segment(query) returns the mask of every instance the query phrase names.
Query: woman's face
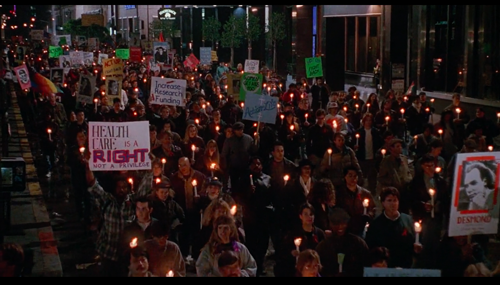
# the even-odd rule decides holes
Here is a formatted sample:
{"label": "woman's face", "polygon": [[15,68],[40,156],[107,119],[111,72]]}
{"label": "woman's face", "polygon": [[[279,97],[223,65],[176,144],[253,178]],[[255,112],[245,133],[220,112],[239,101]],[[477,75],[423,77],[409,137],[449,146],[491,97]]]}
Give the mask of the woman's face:
{"label": "woman's face", "polygon": [[73,122],[77,120],[75,112],[72,111],[70,114],[70,121]]}
{"label": "woman's face", "polygon": [[311,175],[311,166],[307,165],[306,165],[302,167],[301,170],[301,175],[308,177]]}
{"label": "woman's face", "polygon": [[222,225],[218,225],[217,229],[217,233],[219,238],[223,244],[226,244],[230,242],[230,234],[231,230],[230,229],[230,225],[226,225],[224,224]]}
{"label": "woman's face", "polygon": [[83,133],[81,132],[80,131],[77,135],[76,139],[79,145],[86,145],[87,140],[87,136]]}
{"label": "woman's face", "polygon": [[343,148],[344,144],[345,143],[344,138],[340,137],[336,137],[336,139],[334,141],[335,146],[339,149]]}
{"label": "woman's face", "polygon": [[303,268],[301,273],[302,277],[317,277],[319,272],[319,264],[315,259],[314,261],[307,263]]}
{"label": "woman's face", "polygon": [[286,121],[290,124],[294,123],[293,122],[293,117],[294,119],[293,115],[290,115],[286,117]]}
{"label": "woman's face", "polygon": [[214,144],[210,144],[208,148],[210,155],[211,155],[216,152],[217,148],[218,147]]}
{"label": "woman's face", "polygon": [[314,222],[314,215],[309,208],[305,208],[299,216],[301,220],[303,225],[312,225]]}
{"label": "woman's face", "polygon": [[225,131],[226,138],[228,138],[232,137],[233,133],[232,128],[227,128]]}
{"label": "woman's face", "polygon": [[214,185],[209,185],[207,188],[207,193],[208,195],[213,197],[214,196],[218,196],[220,192],[220,188],[218,186]]}
{"label": "woman's face", "polygon": [[162,165],[156,164],[154,164],[152,169],[153,173],[154,176],[157,177],[161,175],[162,171]]}
{"label": "woman's face", "polygon": [[197,131],[196,127],[190,127],[189,132],[189,137],[192,138],[196,137],[197,135]]}
{"label": "woman's face", "polygon": [[329,190],[328,196],[326,198],[325,204],[326,204],[331,207],[335,206],[336,202],[336,198],[335,193],[333,190]]}
{"label": "woman's face", "polygon": [[156,196],[157,196],[159,200],[164,201],[166,201],[169,193],[169,190],[167,189],[158,189],[156,192]]}

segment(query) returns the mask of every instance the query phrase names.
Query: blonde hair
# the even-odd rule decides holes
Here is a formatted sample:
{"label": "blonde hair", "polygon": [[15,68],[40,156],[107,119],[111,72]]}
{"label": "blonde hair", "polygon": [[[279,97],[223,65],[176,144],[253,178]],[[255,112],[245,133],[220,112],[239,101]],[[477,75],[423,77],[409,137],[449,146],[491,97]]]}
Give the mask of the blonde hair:
{"label": "blonde hair", "polygon": [[491,271],[487,268],[485,264],[481,262],[481,263],[470,264],[465,270],[464,273],[464,277],[492,277],[493,275]]}
{"label": "blonde hair", "polygon": [[239,236],[234,217],[233,217],[229,215],[224,215],[219,217],[214,221],[213,225],[213,229],[209,240],[207,244],[210,248],[210,252],[213,254],[217,246],[221,244],[222,242],[219,237],[218,232],[218,227],[221,225],[228,225],[230,228],[230,240],[239,242]]}
{"label": "blonde hair", "polygon": [[190,128],[195,128],[196,132],[196,135],[198,135],[198,129],[195,124],[189,124],[186,128],[185,134],[183,142],[187,144],[188,143],[190,138],[189,133]]}
{"label": "blonde hair", "polygon": [[297,272],[301,273],[306,265],[311,263],[313,262],[317,262],[319,267],[318,268],[320,271],[322,267],[319,255],[316,251],[311,249],[308,249],[301,252],[300,253],[297,260],[296,266]]}
{"label": "blonde hair", "polygon": [[[218,145],[216,141],[212,139],[213,140],[211,140],[207,142],[204,154],[205,159],[206,158],[208,158],[209,150],[210,146],[213,145],[217,148],[216,149],[213,156],[214,156],[214,158],[212,162],[217,163],[215,164],[220,165],[220,153],[218,147]],[[210,165],[208,165],[207,166],[210,170]]]}
{"label": "blonde hair", "polygon": [[230,215],[230,207],[228,203],[222,199],[220,198],[219,198],[214,200],[208,205],[203,214],[203,218],[202,223],[203,226],[210,226],[214,221],[214,216],[217,210],[221,209],[226,211],[226,215]]}

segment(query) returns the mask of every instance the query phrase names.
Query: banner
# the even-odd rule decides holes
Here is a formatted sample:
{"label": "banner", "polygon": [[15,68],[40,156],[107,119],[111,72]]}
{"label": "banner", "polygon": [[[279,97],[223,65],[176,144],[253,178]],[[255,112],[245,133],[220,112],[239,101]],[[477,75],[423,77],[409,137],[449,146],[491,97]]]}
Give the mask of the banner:
{"label": "banner", "polygon": [[441,271],[433,269],[424,269],[390,268],[379,268],[365,267],[363,277],[441,277]]}
{"label": "banner", "polygon": [[69,55],[63,55],[59,56],[59,67],[64,68],[70,68],[71,66],[71,60]]}
{"label": "banner", "polygon": [[260,95],[251,93],[247,93],[244,107],[243,120],[255,121],[258,122],[258,121],[270,124],[275,124],[276,122],[278,98],[265,95]]}
{"label": "banner", "polygon": [[89,124],[89,150],[91,155],[89,163],[90,170],[95,171],[115,171],[138,170],[151,170],[151,162],[149,157],[150,147],[149,121],[127,122],[101,122],[91,121]]}
{"label": "banner", "polygon": [[92,25],[105,26],[104,14],[82,14],[81,17],[81,22],[83,27],[88,27]]}
{"label": "banner", "polygon": [[141,40],[141,46],[144,52],[150,54],[154,53],[153,52],[153,42],[151,41],[145,40]]}
{"label": "banner", "polygon": [[69,53],[71,65],[74,66],[79,66],[84,64],[84,52],[76,51],[70,51]]}
{"label": "banner", "polygon": [[152,99],[151,104],[163,105],[178,106],[185,107],[186,89],[186,80],[182,80],[167,78],[156,77],[152,77],[151,82],[151,93]]}
{"label": "banner", "polygon": [[103,62],[103,76],[123,76],[123,74],[124,64],[122,60],[118,58],[112,58],[101,61]]}
{"label": "banner", "polygon": [[94,62],[94,56],[93,52],[84,52],[84,64],[89,67],[92,67]]}
{"label": "banner", "polygon": [[93,98],[96,82],[96,77],[89,75],[80,74],[80,77],[77,92],[77,101],[80,102],[90,104],[94,103],[93,102]]}
{"label": "banner", "polygon": [[42,30],[31,30],[30,32],[31,40],[36,41],[40,41],[44,40],[44,31]]}
{"label": "banner", "polygon": [[27,66],[24,64],[13,68],[14,73],[15,71],[16,78],[17,78],[21,88],[24,89],[30,89],[31,87],[31,82],[29,72]]}
{"label": "banner", "polygon": [[155,72],[157,71],[161,71],[161,68],[159,64],[155,62],[154,56],[147,56],[146,61],[147,59],[147,72],[149,73],[151,71]]}
{"label": "banner", "polygon": [[246,98],[246,94],[249,93],[259,94],[259,96],[262,92],[263,80],[263,74],[244,73],[242,76],[241,80],[239,98],[240,101],[244,101]]}
{"label": "banner", "polygon": [[142,60],[142,51],[141,47],[130,47],[129,51],[130,51],[129,57],[131,62],[141,62]]}
{"label": "banner", "polygon": [[103,60],[108,59],[108,54],[99,53],[98,58],[98,63],[99,65],[103,65]]}
{"label": "banner", "polygon": [[15,62],[21,65],[22,65],[27,55],[26,53],[28,53],[28,47],[26,46],[17,46],[15,56]]}
{"label": "banner", "polygon": [[63,55],[63,50],[61,46],[49,46],[49,58],[58,58],[58,57]]}
{"label": "banner", "polygon": [[245,59],[244,72],[247,73],[252,73],[256,74],[259,73],[259,60],[251,60],[247,59],[246,61]]}
{"label": "banner", "polygon": [[499,193],[500,171],[500,152],[485,152],[483,153],[457,153],[454,174],[454,179],[452,191],[452,200],[450,214],[450,219],[448,233],[449,237],[456,236],[464,236],[480,234],[497,234],[498,230],[499,214]]}
{"label": "banner", "polygon": [[200,47],[200,64],[205,65],[209,65],[212,63],[211,48],[212,47]]}
{"label": "banner", "polygon": [[113,101],[116,97],[117,98],[121,100],[121,94],[123,77],[121,76],[116,76],[112,77],[106,77],[105,83],[106,87],[106,94],[108,101],[108,105],[113,105]]}
{"label": "banner", "polygon": [[321,57],[310,57],[312,58],[307,58],[305,59],[306,71],[306,77],[309,78],[323,77],[323,72],[322,61]]}
{"label": "banner", "polygon": [[127,47],[126,49],[116,49],[115,54],[116,52],[116,58],[118,58],[124,60],[128,60],[130,57],[130,51]]}
{"label": "banner", "polygon": [[163,64],[167,62],[168,60],[167,56],[169,55],[167,53],[170,48],[169,43],[167,42],[154,42],[153,44],[154,58],[156,63],[161,63]]}

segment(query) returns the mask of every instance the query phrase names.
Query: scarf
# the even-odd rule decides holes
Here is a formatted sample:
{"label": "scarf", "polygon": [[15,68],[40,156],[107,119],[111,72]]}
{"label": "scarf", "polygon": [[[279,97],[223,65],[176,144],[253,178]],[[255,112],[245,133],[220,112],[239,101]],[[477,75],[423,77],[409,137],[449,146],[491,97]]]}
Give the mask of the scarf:
{"label": "scarf", "polygon": [[311,179],[312,181],[311,177],[308,178],[307,183],[303,180],[303,179],[301,175],[299,178],[300,183],[304,190],[305,195],[306,197],[309,193],[311,188]]}

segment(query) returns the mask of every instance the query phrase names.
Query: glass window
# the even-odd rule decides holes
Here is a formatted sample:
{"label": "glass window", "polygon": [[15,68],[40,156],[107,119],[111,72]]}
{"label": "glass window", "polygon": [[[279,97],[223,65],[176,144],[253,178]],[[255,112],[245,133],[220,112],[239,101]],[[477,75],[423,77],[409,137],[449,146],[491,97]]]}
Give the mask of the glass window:
{"label": "glass window", "polygon": [[346,63],[345,63],[347,71],[363,73],[373,73],[373,69],[376,65],[376,61],[380,53],[378,32],[379,33],[380,16],[369,16],[367,17],[346,17]]}
{"label": "glass window", "polygon": [[367,56],[367,24],[366,26],[367,21],[367,17],[357,17],[358,21],[357,27],[358,33],[358,41],[357,45],[358,49],[357,56],[357,67],[356,71],[359,72],[367,72],[367,60],[366,62]]}
{"label": "glass window", "polygon": [[347,56],[346,59],[346,70],[349,71],[355,71],[355,55],[356,57],[355,48],[355,18],[353,17],[346,17],[346,30],[347,34],[346,51]]}

